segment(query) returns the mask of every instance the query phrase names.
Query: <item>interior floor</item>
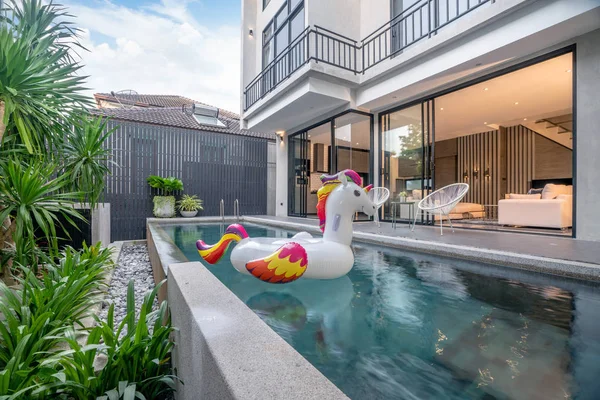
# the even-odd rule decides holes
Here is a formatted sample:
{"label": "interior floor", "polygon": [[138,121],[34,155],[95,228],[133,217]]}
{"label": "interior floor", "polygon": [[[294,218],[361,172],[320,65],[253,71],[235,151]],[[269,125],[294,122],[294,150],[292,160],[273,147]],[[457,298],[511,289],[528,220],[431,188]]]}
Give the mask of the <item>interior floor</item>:
{"label": "interior floor", "polygon": [[[572,237],[572,228],[562,229],[539,228],[533,227],[508,226],[498,225],[497,221],[480,220],[476,219],[469,220],[465,220],[451,221],[454,228],[466,228],[488,230],[507,232],[512,232],[527,233],[547,235],[553,236],[560,235],[558,236]],[[444,221],[444,226],[449,227],[448,221]],[[437,222],[435,226],[440,226]]]}

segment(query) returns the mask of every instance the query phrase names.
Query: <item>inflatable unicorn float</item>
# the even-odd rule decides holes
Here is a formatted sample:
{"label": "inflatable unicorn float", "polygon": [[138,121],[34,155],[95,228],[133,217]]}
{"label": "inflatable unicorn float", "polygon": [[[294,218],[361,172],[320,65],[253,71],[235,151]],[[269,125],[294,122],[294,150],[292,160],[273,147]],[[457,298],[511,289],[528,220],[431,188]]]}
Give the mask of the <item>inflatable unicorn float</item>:
{"label": "inflatable unicorn float", "polygon": [[[361,187],[361,178],[355,171],[347,169],[334,175],[321,175],[322,186],[318,192],[317,211],[323,238],[314,238],[309,232],[301,232],[289,239],[262,237],[250,238],[243,226],[236,224],[230,225],[219,242],[211,246],[198,239],[196,244],[200,255],[207,263],[216,264],[222,257],[233,240],[237,243],[230,256],[231,263],[239,272],[250,274],[263,281],[271,283],[288,283],[303,277],[309,279],[334,279],[346,275],[351,269],[354,263],[354,256],[351,248],[353,215],[358,211],[374,217],[379,206],[385,202],[389,196],[389,191],[385,188],[373,189],[372,185]],[[378,198],[373,197],[378,192]]]}

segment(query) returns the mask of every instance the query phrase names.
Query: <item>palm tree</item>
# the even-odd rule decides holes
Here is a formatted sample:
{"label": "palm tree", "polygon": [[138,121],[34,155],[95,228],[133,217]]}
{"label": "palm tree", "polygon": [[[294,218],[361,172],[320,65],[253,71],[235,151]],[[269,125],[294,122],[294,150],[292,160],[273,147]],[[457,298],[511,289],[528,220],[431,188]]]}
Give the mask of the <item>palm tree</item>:
{"label": "palm tree", "polygon": [[62,136],[62,132],[68,131],[72,121],[70,115],[73,110],[85,106],[88,102],[83,95],[85,77],[76,74],[81,67],[73,55],[74,51],[79,45],[77,41],[77,30],[71,28],[70,16],[63,7],[53,3],[43,4],[41,0],[22,0],[19,4],[13,0],[3,8],[5,16],[0,13],[0,144],[5,135],[18,135],[21,142],[31,154],[45,144],[51,143]]}
{"label": "palm tree", "polygon": [[36,225],[49,245],[48,254],[56,254],[57,245],[55,225],[60,215],[70,223],[80,217],[71,206],[77,200],[95,204],[104,189],[104,176],[109,172],[110,152],[102,145],[112,132],[105,132],[105,123],[82,112],[89,103],[82,93],[85,77],[77,75],[82,66],[77,60],[76,49],[82,49],[77,40],[77,29],[73,28],[65,8],[50,1],[46,4],[41,0],[11,0],[0,12],[0,173],[3,177],[0,187],[0,249],[4,254],[0,260],[26,262],[32,259],[27,252],[36,251]]}

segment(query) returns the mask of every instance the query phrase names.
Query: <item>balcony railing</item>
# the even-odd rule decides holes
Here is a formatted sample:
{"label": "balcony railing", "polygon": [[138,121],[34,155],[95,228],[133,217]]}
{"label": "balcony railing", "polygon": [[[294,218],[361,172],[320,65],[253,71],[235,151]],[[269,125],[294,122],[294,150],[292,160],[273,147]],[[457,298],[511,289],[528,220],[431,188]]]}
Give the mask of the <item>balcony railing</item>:
{"label": "balcony railing", "polygon": [[319,26],[308,27],[288,46],[275,57],[252,82],[246,86],[244,93],[244,112],[276,88],[302,66],[312,60],[332,65],[357,74],[363,73],[378,64],[399,54],[408,47],[424,39],[435,35],[439,30],[486,3],[494,3],[496,0],[421,0],[411,6],[362,40],[360,44],[351,39]]}

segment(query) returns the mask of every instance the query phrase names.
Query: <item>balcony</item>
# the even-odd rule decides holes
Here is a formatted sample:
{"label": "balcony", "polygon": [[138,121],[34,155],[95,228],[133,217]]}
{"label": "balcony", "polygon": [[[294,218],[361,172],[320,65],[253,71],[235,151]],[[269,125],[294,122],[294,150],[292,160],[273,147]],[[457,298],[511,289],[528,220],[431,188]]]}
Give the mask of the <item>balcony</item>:
{"label": "balcony", "polygon": [[496,0],[422,0],[414,4],[359,42],[318,26],[308,27],[286,48],[254,79],[244,89],[244,112],[277,88],[303,66],[312,61],[331,65],[358,75],[363,75],[372,68],[386,60],[395,57],[407,48],[438,33],[441,29],[487,3],[494,3]]}

